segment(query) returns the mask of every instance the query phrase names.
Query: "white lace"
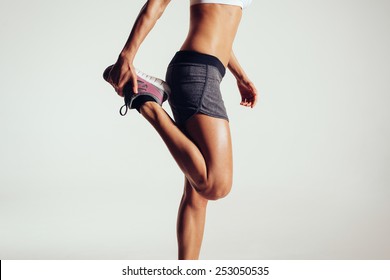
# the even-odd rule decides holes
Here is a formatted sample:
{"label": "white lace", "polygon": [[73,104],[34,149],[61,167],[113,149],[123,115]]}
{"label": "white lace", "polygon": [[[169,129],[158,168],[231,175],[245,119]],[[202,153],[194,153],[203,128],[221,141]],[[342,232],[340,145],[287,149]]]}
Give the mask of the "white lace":
{"label": "white lace", "polygon": [[136,74],[145,80],[149,82],[158,88],[162,90],[168,94],[170,94],[170,88],[166,82],[160,79],[149,75],[145,73],[144,73],[138,69],[134,69],[136,70]]}

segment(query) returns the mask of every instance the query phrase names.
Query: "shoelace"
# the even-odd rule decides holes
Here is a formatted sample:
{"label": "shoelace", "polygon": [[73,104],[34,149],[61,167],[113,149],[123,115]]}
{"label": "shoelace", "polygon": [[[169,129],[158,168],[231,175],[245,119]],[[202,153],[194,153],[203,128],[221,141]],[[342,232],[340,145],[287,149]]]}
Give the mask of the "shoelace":
{"label": "shoelace", "polygon": [[[124,91],[124,100],[125,104],[121,106],[119,112],[121,116],[125,116],[127,113],[132,100],[135,94],[133,92],[129,93],[125,93]],[[137,80],[138,86],[138,94],[141,94],[146,92],[147,90],[147,84],[141,80]],[[123,111],[122,113],[124,107],[125,109],[124,113]]]}

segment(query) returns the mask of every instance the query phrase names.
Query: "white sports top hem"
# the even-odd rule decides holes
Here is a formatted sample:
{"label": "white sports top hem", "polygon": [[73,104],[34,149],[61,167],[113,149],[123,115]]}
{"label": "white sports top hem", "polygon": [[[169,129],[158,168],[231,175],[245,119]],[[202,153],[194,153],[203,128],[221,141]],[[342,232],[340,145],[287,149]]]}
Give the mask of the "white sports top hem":
{"label": "white sports top hem", "polygon": [[249,6],[252,1],[253,0],[190,0],[190,4],[191,6],[197,4],[211,3],[218,4],[222,4],[238,6],[244,9]]}

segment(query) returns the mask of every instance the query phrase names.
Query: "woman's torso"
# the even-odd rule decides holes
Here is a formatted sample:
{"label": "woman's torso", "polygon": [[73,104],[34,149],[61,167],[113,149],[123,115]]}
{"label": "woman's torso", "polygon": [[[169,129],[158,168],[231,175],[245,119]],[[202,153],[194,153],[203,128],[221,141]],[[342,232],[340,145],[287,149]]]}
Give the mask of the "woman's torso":
{"label": "woman's torso", "polygon": [[215,56],[226,66],[228,64],[234,39],[242,16],[242,10],[240,6],[236,5],[216,4],[217,3],[209,4],[196,4],[192,3],[190,10],[190,28],[186,39],[181,48],[181,50],[191,50]]}

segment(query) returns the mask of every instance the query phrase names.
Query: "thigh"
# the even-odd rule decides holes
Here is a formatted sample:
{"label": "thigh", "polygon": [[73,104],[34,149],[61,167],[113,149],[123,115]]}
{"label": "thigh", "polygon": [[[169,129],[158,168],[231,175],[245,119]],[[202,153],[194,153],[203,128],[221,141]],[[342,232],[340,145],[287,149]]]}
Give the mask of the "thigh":
{"label": "thigh", "polygon": [[185,122],[185,132],[190,138],[199,148],[205,160],[207,167],[207,178],[215,182],[217,180],[222,180],[230,185],[232,180],[233,165],[232,160],[232,144],[229,123],[226,119],[212,117],[202,114],[196,114]]}

